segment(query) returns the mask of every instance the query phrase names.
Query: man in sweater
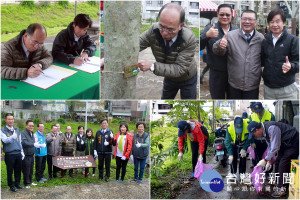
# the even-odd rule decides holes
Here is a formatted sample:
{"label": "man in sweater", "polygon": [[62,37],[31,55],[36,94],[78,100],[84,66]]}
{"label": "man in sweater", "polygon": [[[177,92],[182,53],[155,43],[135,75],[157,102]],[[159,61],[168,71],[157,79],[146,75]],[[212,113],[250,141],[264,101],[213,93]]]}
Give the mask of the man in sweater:
{"label": "man in sweater", "polygon": [[[60,139],[62,144],[62,156],[67,156],[71,157],[75,155],[76,147],[76,139],[75,135],[70,131],[72,131],[71,126],[67,126],[66,129],[66,133],[62,135]],[[69,171],[69,175],[72,179],[73,177],[73,169],[70,169]],[[64,170],[64,174],[66,171],[67,170]]]}
{"label": "man in sweater", "polygon": [[196,99],[197,91],[196,87],[197,83],[197,64],[194,58],[196,45],[196,38],[194,33],[184,25],[185,15],[184,9],[179,5],[175,3],[168,3],[163,6],[158,14],[159,22],[154,24],[140,36],[140,52],[150,46],[156,62],[152,63],[146,60],[139,61],[139,67],[141,71],[152,71],[155,75],[164,77],[162,99],[174,99],[179,89],[180,91],[181,99]]}
{"label": "man in sweater", "polygon": [[28,78],[28,77],[33,78],[39,76],[43,70],[47,68],[52,64],[53,60],[51,55],[44,46],[43,44],[47,36],[47,32],[43,25],[36,23],[29,25],[26,30],[22,30],[19,35],[14,38],[3,44],[1,51],[1,79],[22,80]]}
{"label": "man in sweater", "polygon": [[24,160],[22,162],[23,182],[24,181],[25,188],[30,188],[30,185],[38,185],[33,182],[32,183],[33,168],[34,164],[34,160],[35,146],[34,147],[35,140],[33,131],[34,127],[34,124],[32,120],[27,120],[26,123],[26,128],[25,130],[21,132],[22,144],[25,156]]}

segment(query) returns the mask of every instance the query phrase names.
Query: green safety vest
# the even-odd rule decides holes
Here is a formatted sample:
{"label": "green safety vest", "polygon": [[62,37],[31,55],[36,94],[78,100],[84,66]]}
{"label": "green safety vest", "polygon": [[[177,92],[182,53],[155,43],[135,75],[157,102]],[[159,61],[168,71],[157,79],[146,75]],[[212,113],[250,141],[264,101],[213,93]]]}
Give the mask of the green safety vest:
{"label": "green safety vest", "polygon": [[[242,135],[241,142],[248,139],[248,132],[247,128],[248,124],[248,120],[247,119],[243,119],[243,130]],[[232,121],[229,126],[228,129],[228,131],[233,141],[234,144],[236,140],[236,133],[234,123],[234,121]]]}
{"label": "green safety vest", "polygon": [[260,119],[259,115],[256,113],[251,114],[251,117],[252,121],[255,121],[259,123],[262,123],[266,121],[271,121],[272,115],[269,111],[265,110],[264,111],[262,118]]}

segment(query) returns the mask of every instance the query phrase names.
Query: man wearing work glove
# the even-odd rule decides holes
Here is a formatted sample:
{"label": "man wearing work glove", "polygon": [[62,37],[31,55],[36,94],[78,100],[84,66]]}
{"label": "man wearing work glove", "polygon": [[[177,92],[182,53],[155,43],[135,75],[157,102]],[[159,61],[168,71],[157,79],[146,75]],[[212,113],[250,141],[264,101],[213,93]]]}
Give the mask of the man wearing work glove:
{"label": "man wearing work glove", "polygon": [[[239,174],[245,173],[246,171],[246,151],[250,144],[249,140],[247,140],[248,138],[248,133],[247,126],[248,124],[247,119],[243,119],[239,116],[236,116],[234,120],[235,121],[230,122],[229,126],[227,127],[225,141],[225,145],[228,152],[229,157],[228,159],[229,163],[231,166],[231,175],[236,174],[236,178],[238,182],[240,175]],[[239,166],[239,173],[237,173],[237,160],[239,156],[240,161]]]}
{"label": "man wearing work glove", "polygon": [[[250,115],[249,119],[250,123],[251,121],[255,121],[259,123],[262,123],[266,121],[275,121],[275,116],[270,112],[264,109],[264,108],[261,102],[256,102],[256,103],[252,105],[253,110],[254,112]],[[253,137],[250,141],[251,145],[254,150],[255,154],[255,158],[252,162],[254,166],[256,165],[258,161],[262,159],[262,155],[263,155],[267,148],[267,144],[264,138],[257,138]]]}
{"label": "man wearing work glove", "polygon": [[[7,181],[9,188],[10,186],[10,191],[16,192],[19,189],[23,189],[24,187],[20,185],[21,175],[23,151],[21,143],[21,135],[19,129],[13,126],[14,122],[14,116],[10,113],[6,113],[5,118],[6,126],[1,129],[1,138],[3,146],[3,151],[5,154],[5,161],[7,173]],[[14,177],[15,181],[13,181],[12,177],[13,171],[14,173]]]}
{"label": "man wearing work glove", "polygon": [[185,139],[189,140],[186,142],[190,142],[192,151],[192,160],[193,172],[191,176],[192,179],[194,176],[194,172],[197,162],[197,160],[203,160],[203,163],[206,163],[206,151],[208,143],[208,138],[209,136],[206,128],[199,122],[195,120],[189,120],[185,121],[181,121],[177,124],[178,130],[178,146],[179,150],[178,159],[181,160],[183,159],[183,153],[184,139]]}
{"label": "man wearing work glove", "polygon": [[34,134],[35,142],[34,147],[35,145],[35,166],[36,174],[35,172],[36,181],[40,183],[45,183],[43,182],[48,180],[46,178],[45,180],[43,173],[44,173],[47,157],[47,153],[46,140],[43,133],[44,131],[44,124],[42,123],[38,123],[37,126],[38,129],[36,133]]}
{"label": "man wearing work glove", "polygon": [[103,174],[104,162],[105,164],[106,173],[105,176],[105,181],[107,182],[109,181],[110,173],[111,158],[112,150],[112,145],[113,133],[108,127],[108,120],[103,118],[100,122],[102,129],[98,130],[95,137],[94,143],[94,147],[97,152],[98,156],[99,179],[102,180],[103,178]]}
{"label": "man wearing work glove", "polygon": [[253,136],[259,138],[264,138],[268,145],[267,149],[268,149],[267,155],[265,158],[258,162],[257,166],[265,167],[265,170],[269,170],[271,167],[271,159],[278,153],[275,166],[275,173],[279,173],[279,182],[277,186],[278,190],[273,193],[271,197],[277,198],[281,197],[285,195],[288,189],[288,185],[283,185],[283,178],[284,180],[283,173],[290,173],[290,167],[291,159],[297,159],[299,155],[299,132],[293,127],[289,125],[279,122],[268,122],[260,123],[253,121],[248,125],[249,137],[250,140]]}

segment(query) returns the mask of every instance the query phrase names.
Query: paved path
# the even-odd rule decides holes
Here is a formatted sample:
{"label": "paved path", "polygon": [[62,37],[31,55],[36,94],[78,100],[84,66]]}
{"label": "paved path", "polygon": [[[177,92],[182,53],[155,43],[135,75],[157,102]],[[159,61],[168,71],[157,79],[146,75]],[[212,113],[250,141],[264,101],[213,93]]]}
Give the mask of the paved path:
{"label": "paved path", "polygon": [[12,192],[7,189],[1,189],[1,199],[150,199],[150,188],[149,177],[148,179],[144,179],[142,184],[138,185],[129,181],[126,181],[122,183],[117,183],[113,181],[107,182],[89,184],[56,186],[49,188],[38,187],[27,189],[19,190],[16,192]]}

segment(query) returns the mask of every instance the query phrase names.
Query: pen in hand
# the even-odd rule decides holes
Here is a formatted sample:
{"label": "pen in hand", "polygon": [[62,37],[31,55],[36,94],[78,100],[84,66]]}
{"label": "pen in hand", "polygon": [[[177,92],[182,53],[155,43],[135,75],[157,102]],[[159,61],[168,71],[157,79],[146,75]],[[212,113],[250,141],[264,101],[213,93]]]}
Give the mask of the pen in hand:
{"label": "pen in hand", "polygon": [[[37,68],[36,67],[32,65],[33,68]],[[44,74],[44,72],[42,71],[40,72]]]}

